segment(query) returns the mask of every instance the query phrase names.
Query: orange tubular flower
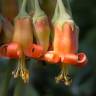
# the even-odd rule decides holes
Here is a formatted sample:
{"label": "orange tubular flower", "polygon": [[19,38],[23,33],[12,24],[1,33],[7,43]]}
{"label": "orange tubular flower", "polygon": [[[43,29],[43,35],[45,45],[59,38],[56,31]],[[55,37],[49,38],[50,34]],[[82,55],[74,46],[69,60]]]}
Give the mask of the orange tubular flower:
{"label": "orange tubular flower", "polygon": [[[51,52],[53,51],[49,51],[46,55],[45,53],[45,57],[51,62],[53,59],[53,61],[56,60],[59,62],[59,58],[58,60],[59,57],[62,63],[62,68],[61,73],[56,79],[57,81],[64,80],[65,84],[68,85],[72,82],[71,81],[69,77],[68,69],[68,65],[71,64],[78,66],[84,66],[82,65],[86,64],[87,60],[87,58],[85,54],[83,53],[79,53],[79,54],[77,53],[78,47],[78,34],[77,27],[74,23],[74,22],[71,17],[66,10],[63,4],[62,0],[57,0],[58,6],[57,6],[58,8],[56,9],[58,13],[59,11],[60,15],[59,17],[57,14],[57,20],[53,22],[54,24],[54,35],[53,50],[55,51]],[[56,59],[53,58],[55,57],[58,56],[58,58]]]}
{"label": "orange tubular flower", "polygon": [[[76,53],[78,48],[78,44],[77,40],[78,34],[76,31],[74,26],[73,23],[72,23],[68,21],[67,20],[63,26],[58,25],[60,24],[55,25],[55,31],[56,35],[55,33],[54,46],[54,50],[58,55],[59,53],[59,55],[61,58],[61,62],[63,62],[69,64],[76,64],[78,66],[84,66],[82,65],[86,63],[86,55],[83,53],[76,54],[78,53]],[[72,29],[73,28],[75,29]]]}
{"label": "orange tubular flower", "polygon": [[28,82],[29,78],[29,71],[26,69],[25,64],[25,56],[30,52],[25,50],[29,50],[28,49],[30,45],[33,49],[32,41],[33,41],[32,26],[32,21],[30,16],[26,13],[25,9],[26,1],[28,0],[23,0],[22,6],[20,11],[18,15],[15,19],[14,30],[13,38],[12,39],[10,43],[9,41],[9,43],[2,46],[1,45],[0,51],[0,55],[3,57],[13,58],[17,58],[18,60],[18,65],[16,69],[12,73],[16,79],[19,75],[24,81],[24,82]]}
{"label": "orange tubular flower", "polygon": [[22,76],[20,77],[25,81],[23,82],[28,82],[29,78],[29,73],[25,66],[25,57],[26,53],[25,55],[24,50],[26,50],[29,45],[31,45],[33,40],[32,27],[31,17],[27,14],[25,10],[26,2],[28,0],[23,0],[22,6],[20,11],[18,15],[15,19],[14,30],[13,38],[12,40],[13,44],[8,47],[10,51],[9,50],[9,55],[10,53],[13,57],[15,53],[16,56],[16,49],[17,51],[17,55],[19,59],[18,62],[18,66],[16,70],[14,71],[13,72],[14,77]]}

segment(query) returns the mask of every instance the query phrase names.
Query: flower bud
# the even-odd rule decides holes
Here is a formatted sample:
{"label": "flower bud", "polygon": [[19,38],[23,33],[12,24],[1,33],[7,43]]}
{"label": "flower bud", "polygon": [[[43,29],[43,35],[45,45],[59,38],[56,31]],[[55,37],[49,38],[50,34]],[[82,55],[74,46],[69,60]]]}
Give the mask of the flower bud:
{"label": "flower bud", "polygon": [[38,0],[35,0],[35,12],[33,18],[33,22],[35,30],[35,34],[34,32],[37,42],[37,44],[42,46],[45,52],[46,51],[47,51],[49,47],[49,43],[50,33],[50,29],[47,16],[45,14],[41,9],[39,5],[39,4]]}

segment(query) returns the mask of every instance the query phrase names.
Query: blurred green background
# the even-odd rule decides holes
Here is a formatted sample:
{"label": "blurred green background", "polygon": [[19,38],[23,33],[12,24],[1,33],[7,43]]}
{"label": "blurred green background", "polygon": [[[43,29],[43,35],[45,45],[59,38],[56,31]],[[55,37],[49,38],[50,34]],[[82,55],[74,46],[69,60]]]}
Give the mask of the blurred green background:
{"label": "blurred green background", "polygon": [[[71,67],[70,70],[71,76],[72,74],[73,81],[72,85],[69,87],[68,87],[63,84],[56,84],[54,80],[54,77],[57,76],[60,70],[60,67],[56,65],[51,65],[44,63],[46,62],[37,61],[32,59],[27,61],[26,62],[30,71],[30,80],[29,84],[24,84],[22,80],[20,78],[16,79],[15,80],[11,74],[12,70],[16,67],[13,67],[17,64],[16,60],[10,60],[3,58],[0,59],[0,96],[96,96],[96,86],[95,88],[96,80],[96,73],[95,69],[96,63],[95,65],[96,55],[96,11],[96,0],[70,0],[71,9],[73,16],[74,19],[77,25],[78,25],[80,29],[79,38],[79,51],[83,51],[87,54],[88,58],[88,63],[85,67],[81,68]],[[12,19],[17,15],[19,4],[22,1],[10,0],[0,0],[0,14],[6,17],[10,18],[10,20],[14,20]],[[45,10],[46,14],[51,18],[51,17],[53,14],[56,0],[40,0],[41,7]],[[29,3],[30,0],[28,0]]]}

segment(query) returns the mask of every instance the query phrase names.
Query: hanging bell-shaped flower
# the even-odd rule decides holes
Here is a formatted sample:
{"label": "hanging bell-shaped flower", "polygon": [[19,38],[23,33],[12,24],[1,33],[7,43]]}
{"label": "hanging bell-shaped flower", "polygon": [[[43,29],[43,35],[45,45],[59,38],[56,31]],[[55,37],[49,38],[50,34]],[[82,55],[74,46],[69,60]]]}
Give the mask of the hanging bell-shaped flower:
{"label": "hanging bell-shaped flower", "polygon": [[25,51],[28,47],[28,46],[32,45],[33,41],[32,27],[32,23],[31,18],[27,13],[25,10],[27,0],[23,0],[23,2],[19,12],[18,16],[16,16],[14,26],[13,38],[12,39],[10,43],[9,41],[9,43],[2,46],[1,45],[0,51],[0,55],[3,57],[13,58],[17,58],[18,59],[18,63],[17,67],[12,73],[16,79],[19,75],[24,81],[24,82],[28,82],[29,80],[29,71],[26,69],[25,64],[25,55],[26,55]]}
{"label": "hanging bell-shaped flower", "polygon": [[[68,81],[71,79],[67,76],[69,75],[68,70],[68,65],[71,64],[79,66],[84,66],[82,65],[86,64],[87,60],[87,58],[85,54],[83,53],[79,53],[79,54],[77,53],[78,47],[78,28],[75,24],[72,18],[72,17],[67,11],[63,4],[62,0],[57,0],[58,6],[57,11],[59,15],[57,19],[57,21],[56,19],[54,23],[53,21],[54,31],[54,36],[53,47],[53,51],[54,52],[50,51],[46,54],[45,53],[45,58],[46,56],[47,60],[51,62],[53,59],[53,61],[56,59],[52,58],[57,55],[59,57],[56,60],[59,58],[60,58],[62,65],[62,69],[61,73],[56,79],[57,81],[64,80],[64,81],[66,85],[70,84],[71,81]],[[59,63],[59,60],[58,61]]]}
{"label": "hanging bell-shaped flower", "polygon": [[[54,38],[54,42],[53,44],[54,50],[61,58],[61,62],[74,64],[81,65],[79,64],[84,64],[86,61],[86,55],[82,53],[83,54],[78,53],[80,54],[77,54],[78,48],[78,31],[77,27],[78,28],[75,24],[72,18],[73,17],[69,15],[64,6],[62,0],[57,0],[59,6],[60,14],[59,18],[58,19],[54,25],[54,33],[55,31]],[[83,58],[82,59],[84,60],[81,60],[81,58],[82,56],[79,55],[83,55],[85,57]],[[69,61],[66,61],[68,58],[69,55]],[[72,53],[74,58],[70,58],[72,57]],[[79,61],[80,59],[82,62],[82,63]],[[75,57],[76,56],[78,57]]]}
{"label": "hanging bell-shaped flower", "polygon": [[17,67],[17,70],[13,72],[15,78],[16,77],[20,75],[25,82],[27,82],[29,78],[29,73],[27,69],[25,67],[25,59],[24,54],[25,56],[24,51],[25,49],[32,44],[33,40],[32,25],[31,18],[27,13],[25,10],[27,0],[23,0],[23,1],[20,11],[18,15],[15,19],[14,30],[13,40],[12,41],[18,44],[19,46],[20,44],[20,48],[18,49],[22,49],[20,51],[22,52],[19,53],[17,50],[18,54],[21,54],[21,57],[20,55],[18,65],[20,68],[18,69]]}

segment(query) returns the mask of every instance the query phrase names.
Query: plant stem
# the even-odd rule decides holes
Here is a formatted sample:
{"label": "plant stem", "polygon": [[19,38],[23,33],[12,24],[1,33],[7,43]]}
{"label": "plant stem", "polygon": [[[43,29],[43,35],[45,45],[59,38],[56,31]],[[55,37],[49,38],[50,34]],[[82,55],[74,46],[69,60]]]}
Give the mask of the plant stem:
{"label": "plant stem", "polygon": [[60,11],[60,19],[67,20],[69,20],[71,17],[66,10],[65,6],[63,5],[63,1],[61,0],[57,0],[58,2],[59,7]]}
{"label": "plant stem", "polygon": [[34,0],[31,0],[30,4],[31,2],[31,7],[33,11],[35,9],[34,2],[35,4]]}
{"label": "plant stem", "polygon": [[71,16],[72,16],[72,14],[70,4],[69,0],[67,0],[67,3],[69,11],[68,11]]}
{"label": "plant stem", "polygon": [[44,15],[45,15],[43,11],[40,7],[39,2],[38,0],[35,0],[35,15],[38,17]]}
{"label": "plant stem", "polygon": [[18,20],[18,18],[27,17],[29,16],[26,11],[25,9],[26,7],[27,0],[23,0],[19,13],[16,17]]}
{"label": "plant stem", "polygon": [[27,0],[23,0],[22,7],[21,5],[21,10],[25,9]]}
{"label": "plant stem", "polygon": [[58,3],[57,1],[54,14],[52,19],[52,23],[56,23],[55,22],[59,16],[59,8]]}

